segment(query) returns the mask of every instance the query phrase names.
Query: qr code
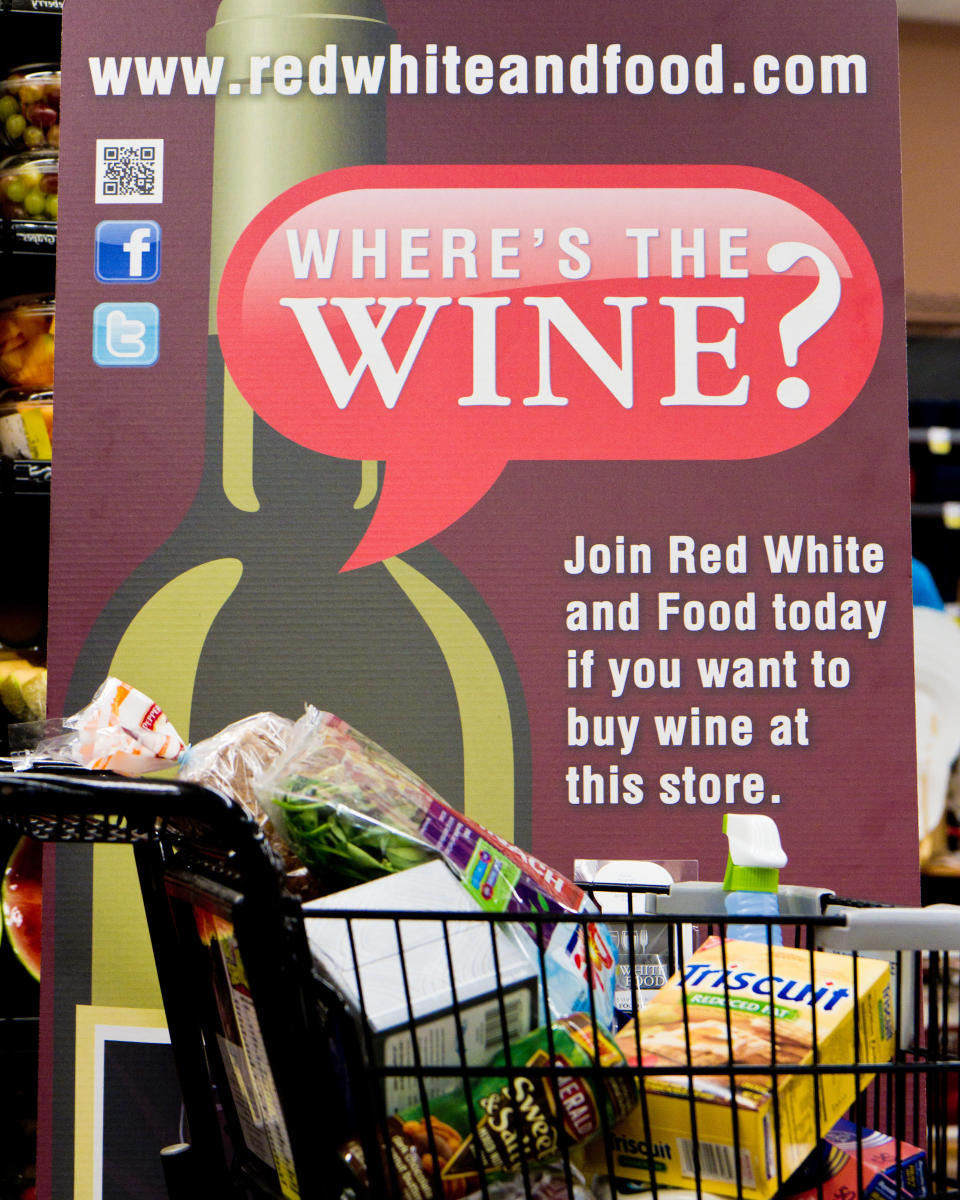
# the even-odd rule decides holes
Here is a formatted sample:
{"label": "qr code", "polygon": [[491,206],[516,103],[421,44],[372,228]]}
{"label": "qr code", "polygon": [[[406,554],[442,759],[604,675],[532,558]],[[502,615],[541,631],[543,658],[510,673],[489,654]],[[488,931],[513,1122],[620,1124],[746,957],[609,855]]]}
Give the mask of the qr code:
{"label": "qr code", "polygon": [[112,138],[97,140],[96,177],[96,204],[109,204],[161,203],[163,198],[163,139],[140,139]]}

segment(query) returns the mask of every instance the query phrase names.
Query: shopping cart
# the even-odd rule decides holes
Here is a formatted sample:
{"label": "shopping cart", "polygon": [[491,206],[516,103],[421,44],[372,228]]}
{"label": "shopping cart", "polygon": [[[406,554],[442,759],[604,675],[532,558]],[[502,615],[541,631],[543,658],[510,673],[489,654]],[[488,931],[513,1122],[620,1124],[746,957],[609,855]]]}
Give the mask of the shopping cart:
{"label": "shopping cart", "polygon": [[[601,968],[587,915],[418,912],[337,907],[338,897],[305,904],[285,887],[284,867],[255,821],[238,805],[200,786],[56,770],[0,771],[0,823],[45,842],[126,843],[133,847],[186,1116],[185,1141],[159,1149],[171,1200],[271,1197],[459,1200],[472,1190],[483,1198],[580,1196],[586,1179],[598,1198],[637,1189],[637,1164],[648,1167],[647,1190],[667,1195],[656,1158],[658,1133],[651,1104],[657,1081],[667,1079],[690,1113],[683,1185],[701,1195],[787,1194],[797,1177],[782,1144],[777,1086],[764,1128],[766,1172],[752,1164],[744,1141],[744,1081],[800,1078],[807,1089],[812,1154],[830,1127],[820,1096],[846,1080],[853,1126],[885,1131],[895,1139],[884,1195],[907,1196],[909,1146],[924,1151],[928,1196],[956,1197],[957,1002],[960,922],[942,910],[855,908],[818,889],[784,888],[778,918],[737,918],[761,930],[771,978],[776,978],[774,933],[808,957],[817,949],[850,955],[854,993],[880,954],[894,973],[880,1018],[889,1024],[889,1055],[875,1056],[855,1004],[852,1039],[840,1061],[813,1052],[803,1064],[781,1059],[773,1028],[774,1003],[757,1010],[759,1045],[768,1021],[767,1054],[747,1063],[735,1048],[728,1004],[718,1007],[720,1046],[707,1068],[696,1060],[694,1013],[698,948],[713,946],[729,993],[743,962],[731,958],[715,888],[629,889],[619,915],[621,963],[639,1008],[649,997],[648,950],[655,945],[663,974],[681,973],[683,1055],[667,1067],[646,1052],[644,1020],[620,1033],[628,1058],[600,1054],[607,1041],[594,1010],[579,1017],[580,1041],[594,1052],[564,1059],[563,1022],[546,1020],[550,991],[542,955],[546,923],[568,925],[589,980]],[[696,1090],[727,1081],[735,1098],[727,1107],[731,1138],[722,1154],[706,1135]],[[443,1185],[434,1169],[452,1154],[451,1138],[474,1146],[480,1170]],[[497,1122],[512,1146],[510,1178],[486,1171],[485,1137]],[[464,986],[462,940],[494,971],[490,987]],[[870,1147],[859,1133],[852,1152],[859,1184],[840,1200],[877,1186],[865,1166]],[[646,1136],[627,1135],[615,1121],[626,1093]],[[404,1127],[420,1140],[415,1164],[397,1152],[396,1132]],[[535,1094],[541,1101],[536,1133],[515,1114]],[[519,943],[541,949],[524,968],[513,953]],[[377,955],[390,961],[386,984],[367,964]],[[600,1130],[584,1151],[577,1137],[596,1126]],[[815,1174],[813,1195],[833,1195]],[[459,1130],[440,1118],[457,1109]],[[430,976],[432,1008],[421,1002]]]}

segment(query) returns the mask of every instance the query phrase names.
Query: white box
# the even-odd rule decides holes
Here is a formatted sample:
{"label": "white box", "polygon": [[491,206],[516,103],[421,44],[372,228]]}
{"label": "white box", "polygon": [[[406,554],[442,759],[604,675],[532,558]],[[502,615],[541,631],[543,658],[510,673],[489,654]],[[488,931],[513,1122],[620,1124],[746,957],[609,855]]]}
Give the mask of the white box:
{"label": "white box", "polygon": [[[457,1020],[458,1012],[467,1063],[481,1065],[502,1048],[504,1019],[510,1041],[522,1037],[536,1026],[538,973],[533,958],[525,953],[512,933],[490,921],[424,920],[323,917],[327,910],[479,913],[480,907],[443,861],[429,863],[306,903],[303,907],[311,950],[325,977],[356,1010],[364,1013],[373,1037],[377,1064],[414,1070],[416,1060],[410,1026],[412,1020],[422,1067],[461,1065]],[[384,1089],[389,1113],[421,1102],[415,1076],[385,1077]],[[424,1080],[429,1097],[457,1087],[456,1078],[432,1076]]]}

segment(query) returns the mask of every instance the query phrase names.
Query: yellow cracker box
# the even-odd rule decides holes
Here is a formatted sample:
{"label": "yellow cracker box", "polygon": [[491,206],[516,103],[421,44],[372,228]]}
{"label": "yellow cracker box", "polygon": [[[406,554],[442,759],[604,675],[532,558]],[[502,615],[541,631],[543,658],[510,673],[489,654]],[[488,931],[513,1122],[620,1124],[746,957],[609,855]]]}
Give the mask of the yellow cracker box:
{"label": "yellow cracker box", "polygon": [[[611,1165],[620,1179],[648,1179],[653,1170],[659,1184],[690,1187],[699,1160],[701,1184],[707,1191],[738,1195],[736,1152],[739,1147],[741,1192],[744,1197],[765,1200],[776,1192],[779,1179],[785,1181],[815,1146],[818,1137],[813,1092],[818,1093],[820,1135],[830,1129],[872,1077],[868,1065],[889,1062],[894,1050],[890,971],[885,961],[861,957],[856,960],[857,1029],[854,1020],[854,958],[774,945],[772,975],[767,944],[712,938],[704,943],[643,1010],[638,1025],[631,1021],[617,1038],[629,1061],[645,1068],[645,1101],[613,1129],[610,1163],[603,1145],[594,1148],[589,1166],[606,1175]],[[850,1071],[817,1073],[809,1070],[813,1063],[850,1065]],[[690,1065],[695,1074],[670,1074],[668,1067]]]}

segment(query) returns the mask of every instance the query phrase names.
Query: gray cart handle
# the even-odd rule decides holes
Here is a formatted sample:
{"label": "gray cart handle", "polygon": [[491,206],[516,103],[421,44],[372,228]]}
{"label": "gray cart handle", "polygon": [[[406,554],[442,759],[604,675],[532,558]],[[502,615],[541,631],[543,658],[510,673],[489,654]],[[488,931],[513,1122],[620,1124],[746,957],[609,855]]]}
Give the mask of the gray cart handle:
{"label": "gray cart handle", "polygon": [[960,951],[960,905],[938,904],[926,907],[846,908],[827,904],[825,916],[843,916],[845,925],[823,927],[817,931],[818,948],[839,951]]}

